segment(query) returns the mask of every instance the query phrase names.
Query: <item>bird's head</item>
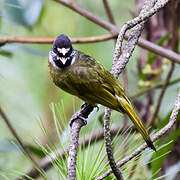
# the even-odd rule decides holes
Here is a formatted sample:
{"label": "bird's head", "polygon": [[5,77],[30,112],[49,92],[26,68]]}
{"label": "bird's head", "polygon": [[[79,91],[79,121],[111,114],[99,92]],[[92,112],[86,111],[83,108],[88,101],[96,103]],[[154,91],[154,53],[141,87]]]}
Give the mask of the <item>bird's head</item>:
{"label": "bird's head", "polygon": [[72,64],[72,60],[74,56],[74,51],[72,47],[72,44],[70,40],[67,36],[62,34],[63,35],[58,36],[54,42],[51,50],[49,54],[49,60],[52,64],[58,68],[64,68]]}

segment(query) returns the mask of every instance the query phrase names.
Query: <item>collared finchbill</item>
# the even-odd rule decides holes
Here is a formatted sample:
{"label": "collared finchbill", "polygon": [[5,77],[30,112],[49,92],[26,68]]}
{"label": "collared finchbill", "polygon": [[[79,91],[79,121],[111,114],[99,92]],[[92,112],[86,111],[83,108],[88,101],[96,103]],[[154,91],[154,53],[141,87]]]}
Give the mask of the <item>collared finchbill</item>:
{"label": "collared finchbill", "polygon": [[149,147],[156,151],[156,150],[146,129],[138,116],[133,109],[133,107],[130,101],[126,96],[121,84],[117,79],[113,77],[111,73],[108,71],[99,63],[96,60],[80,51],[73,49],[72,44],[69,38],[65,35],[61,34],[61,35],[57,37],[49,54],[50,70],[51,75],[55,84],[62,89],[67,92],[80,98],[87,103],[95,107],[97,104],[101,104],[109,108],[113,109],[122,113],[126,113],[139,131]]}

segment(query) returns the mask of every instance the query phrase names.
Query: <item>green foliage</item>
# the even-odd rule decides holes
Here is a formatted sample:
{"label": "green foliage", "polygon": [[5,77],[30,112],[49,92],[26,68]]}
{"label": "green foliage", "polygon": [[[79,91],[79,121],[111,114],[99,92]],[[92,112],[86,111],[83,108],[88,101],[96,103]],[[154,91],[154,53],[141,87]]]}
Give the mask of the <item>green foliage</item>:
{"label": "green foliage", "polygon": [[[148,52],[146,65],[144,67],[142,70],[142,72],[140,76],[139,82],[139,86],[142,87],[147,87],[151,86],[157,81],[157,77],[154,79],[150,80],[146,79],[148,78],[148,75],[155,75],[159,77],[159,74],[160,76],[165,69],[166,69],[167,65],[168,62],[166,61],[162,62],[164,63],[161,68],[156,69],[152,69],[152,65],[155,60],[157,60],[158,55],[151,52]],[[163,46],[167,39],[169,38],[170,34],[171,33],[168,33],[158,41],[157,45],[162,46]]]}
{"label": "green foliage", "polygon": [[43,1],[41,0],[35,0],[37,1],[29,0],[24,0],[26,1],[18,0],[4,0],[3,3],[3,17],[6,19],[10,20],[10,21],[19,25],[22,25],[26,27],[30,27],[34,26],[37,22],[41,14],[41,12],[43,5]]}
{"label": "green foliage", "polygon": [[13,56],[12,52],[7,51],[5,50],[1,50],[0,48],[0,55],[10,58]]}

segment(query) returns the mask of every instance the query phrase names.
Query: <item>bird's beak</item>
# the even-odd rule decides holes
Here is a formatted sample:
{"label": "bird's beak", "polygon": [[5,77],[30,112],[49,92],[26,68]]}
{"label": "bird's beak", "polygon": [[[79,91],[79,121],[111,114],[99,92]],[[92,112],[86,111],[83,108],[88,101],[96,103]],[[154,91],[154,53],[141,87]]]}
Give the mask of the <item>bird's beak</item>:
{"label": "bird's beak", "polygon": [[63,63],[63,66],[65,64],[67,59],[64,57],[62,57],[60,58],[62,63]]}

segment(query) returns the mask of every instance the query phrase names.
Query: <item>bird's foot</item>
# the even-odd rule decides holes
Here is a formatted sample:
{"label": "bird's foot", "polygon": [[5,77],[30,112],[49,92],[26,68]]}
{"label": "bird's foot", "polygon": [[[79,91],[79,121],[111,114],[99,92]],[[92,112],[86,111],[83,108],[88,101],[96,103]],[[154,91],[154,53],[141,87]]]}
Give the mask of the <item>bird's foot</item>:
{"label": "bird's foot", "polygon": [[87,123],[87,122],[86,118],[83,117],[81,113],[77,113],[73,115],[69,123],[70,127],[72,127],[72,123],[73,124],[75,120],[80,119],[83,123],[85,126]]}

